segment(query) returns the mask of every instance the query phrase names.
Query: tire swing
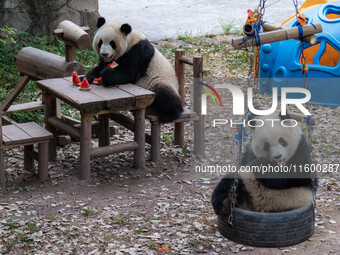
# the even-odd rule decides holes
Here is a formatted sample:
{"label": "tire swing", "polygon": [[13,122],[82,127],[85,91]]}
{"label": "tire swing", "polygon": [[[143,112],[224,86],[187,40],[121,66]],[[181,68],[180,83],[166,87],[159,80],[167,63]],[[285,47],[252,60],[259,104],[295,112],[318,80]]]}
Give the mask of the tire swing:
{"label": "tire swing", "polygon": [[[226,215],[218,216],[217,226],[220,233],[229,240],[246,245],[258,247],[267,247],[269,248],[291,246],[305,241],[314,234],[315,220],[316,190],[315,176],[312,176],[313,184],[312,190],[313,194],[313,203],[307,206],[287,211],[279,212],[261,212],[249,211],[242,209],[236,207],[236,192],[238,185],[238,179],[235,175],[231,199],[230,214]],[[260,47],[261,43],[259,34],[265,9],[265,4],[266,0],[260,0],[259,6],[255,12],[248,10],[249,16],[246,24],[244,28],[245,32],[250,30],[249,25],[254,28],[253,33],[241,42],[249,45],[250,40],[252,43],[252,55],[249,73],[249,81],[253,71],[254,73],[255,82],[254,86],[256,92],[256,79],[259,74],[259,57],[258,50],[254,47]],[[240,163],[242,152],[242,146],[248,136],[244,127],[239,126],[237,129],[239,133],[236,136],[236,142],[239,146],[239,152],[238,159]],[[307,88],[307,83],[306,78],[308,67],[303,52],[304,44],[301,34],[303,23],[299,29],[301,45],[302,76],[304,80],[305,88]],[[311,135],[312,125],[316,122],[310,117],[305,118],[309,128],[308,132],[309,136],[309,144],[311,148]],[[297,0],[293,0],[296,10],[296,14],[297,20],[305,20],[299,13],[297,5]],[[254,104],[256,108],[261,108],[257,98]],[[247,22],[253,18],[252,24]],[[302,116],[296,116],[296,119],[300,118]],[[246,118],[247,112],[243,118]]]}

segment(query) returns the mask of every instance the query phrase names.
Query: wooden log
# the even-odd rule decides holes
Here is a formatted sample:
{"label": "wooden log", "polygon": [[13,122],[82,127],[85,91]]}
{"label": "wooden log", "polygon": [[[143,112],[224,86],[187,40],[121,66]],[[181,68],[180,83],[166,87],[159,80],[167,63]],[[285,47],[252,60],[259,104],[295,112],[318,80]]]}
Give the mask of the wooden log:
{"label": "wooden log", "polygon": [[89,180],[90,178],[90,170],[91,142],[91,126],[92,128],[91,115],[89,114],[82,114],[81,117],[81,121],[80,142],[80,162],[78,175],[80,180]]}
{"label": "wooden log", "polygon": [[[259,34],[261,44],[265,44],[280,41],[291,39],[295,39],[299,40],[299,31],[297,27],[292,27],[294,28],[287,28],[269,32]],[[311,24],[303,26],[302,27],[303,33],[303,37],[309,36],[318,33],[322,32],[322,27],[320,23],[314,23],[316,24]],[[232,39],[232,44],[235,49],[238,49],[252,46],[252,40],[246,40],[250,38],[247,36],[244,36]]]}
{"label": "wooden log", "polygon": [[6,167],[5,168],[4,155],[4,151],[5,150],[1,149],[1,143],[0,146],[0,189],[4,187],[5,187],[6,183],[5,169]]}
{"label": "wooden log", "polygon": [[57,144],[60,146],[67,146],[65,145],[71,144],[72,141],[70,136],[68,135],[58,135],[57,138]]}
{"label": "wooden log", "polygon": [[41,79],[56,78],[71,76],[73,71],[76,71],[80,75],[85,74],[85,70],[81,64],[76,62],[66,62],[64,58],[55,54],[44,51],[31,47],[25,47],[19,51],[15,63],[18,71],[23,74],[27,75],[39,80]]}
{"label": "wooden log", "polygon": [[64,41],[68,44],[72,46],[74,46],[80,49],[87,49],[91,44],[91,39],[90,35],[85,32],[81,27],[68,20],[66,20],[61,22],[58,26],[57,30],[54,31],[54,34],[61,38]]}
{"label": "wooden log", "polygon": [[109,146],[110,144],[110,134],[109,123],[109,119],[107,115],[99,115],[99,126],[98,133],[99,147]]}
{"label": "wooden log", "polygon": [[65,58],[67,62],[72,62],[74,61],[75,53],[75,47],[68,44],[66,44],[66,47]]}
{"label": "wooden log", "polygon": [[317,43],[317,37],[314,35],[310,35],[312,36],[307,36],[304,38],[305,42],[309,43],[309,44],[313,45]]}
{"label": "wooden log", "polygon": [[32,145],[27,145],[25,146],[24,147],[24,169],[31,172],[34,172],[34,160],[33,156],[34,146]]}
{"label": "wooden log", "polygon": [[244,34],[248,35],[249,36],[253,34],[255,30],[254,27],[255,26],[251,23],[246,23],[245,25],[244,23],[243,30]]}
{"label": "wooden log", "polygon": [[193,63],[193,59],[185,56],[181,56],[180,59],[181,62],[187,64],[191,65],[192,67]]}
{"label": "wooden log", "polygon": [[80,130],[75,127],[71,125],[65,121],[55,116],[48,118],[48,123],[58,130],[59,130],[68,134],[72,137],[79,139],[80,137]]}
{"label": "wooden log", "polygon": [[151,123],[151,161],[154,162],[159,162],[160,160],[160,129],[161,125],[156,123]]}
{"label": "wooden log", "polygon": [[134,150],[134,162],[135,168],[139,169],[143,169],[145,166],[145,108],[141,108],[143,109],[138,109],[133,111],[134,117],[135,128],[134,135],[134,139],[136,143],[137,141],[138,146],[139,147]]}
{"label": "wooden log", "polygon": [[57,143],[56,139],[57,131],[55,127],[48,122],[48,119],[52,117],[56,117],[56,97],[53,96],[48,94],[44,93],[45,103],[45,128],[49,131],[54,135],[54,138],[50,140],[49,145],[49,158],[50,160],[54,160],[56,157],[56,151]]}
{"label": "wooden log", "polygon": [[28,75],[24,75],[14,89],[2,104],[0,107],[0,111],[7,111],[8,109],[15,100],[20,93],[24,88],[29,81],[30,81],[30,77]]}
{"label": "wooden log", "polygon": [[43,181],[48,179],[48,143],[44,142],[46,143],[39,143],[38,146],[38,175],[41,180],[43,180]]}
{"label": "wooden log", "polygon": [[116,144],[116,145],[100,147],[96,148],[92,148],[90,152],[91,157],[97,157],[109,155],[115,153],[132,150],[134,150],[138,149],[139,146],[138,146],[137,142],[133,141],[132,142],[128,142],[120,144]]}
{"label": "wooden log", "polygon": [[109,115],[109,118],[120,124],[126,128],[134,132],[135,130],[135,125],[133,120],[126,116],[122,114],[118,113],[113,113]]}
{"label": "wooden log", "polygon": [[198,115],[199,119],[195,121],[194,122],[194,154],[199,155],[204,155],[205,153],[204,138],[204,115],[202,115],[202,103],[201,99],[202,83],[203,59],[202,57],[201,57],[194,57],[193,60],[193,76],[194,80],[193,89],[193,104],[194,112]]}
{"label": "wooden log", "polygon": [[263,30],[267,32],[271,31],[280,30],[278,29],[283,29],[283,27],[279,24],[271,23],[267,22],[262,24]]}
{"label": "wooden log", "polygon": [[[177,49],[175,53],[175,70],[179,85],[179,93],[181,97],[182,101],[182,105],[184,108],[185,104],[185,93],[184,89],[185,77],[185,67],[184,63],[179,59],[184,56],[185,56],[185,50],[183,49]],[[184,144],[184,124],[185,123],[181,122],[175,124],[175,128],[174,141],[175,144],[180,146]]]}
{"label": "wooden log", "polygon": [[0,189],[6,185],[5,167],[4,156],[3,144],[2,135],[2,121],[1,110],[0,113]]}
{"label": "wooden log", "polygon": [[11,105],[5,112],[4,110],[3,115],[7,115],[18,112],[22,112],[30,110],[35,110],[42,109],[46,106],[40,101],[33,101],[35,102],[30,102],[26,103]]}

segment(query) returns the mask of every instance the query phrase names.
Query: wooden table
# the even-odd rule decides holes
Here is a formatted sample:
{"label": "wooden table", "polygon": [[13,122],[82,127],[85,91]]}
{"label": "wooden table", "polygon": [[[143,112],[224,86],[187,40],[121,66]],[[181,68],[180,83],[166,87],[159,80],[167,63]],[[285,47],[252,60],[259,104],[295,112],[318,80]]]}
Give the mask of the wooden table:
{"label": "wooden table", "polygon": [[[60,131],[65,132],[71,136],[80,139],[79,179],[90,179],[90,156],[103,156],[118,152],[129,150],[134,150],[134,162],[135,168],[144,168],[145,164],[145,108],[149,106],[154,100],[154,93],[150,91],[131,84],[127,84],[109,87],[93,85],[91,91],[81,91],[78,86],[73,85],[70,77],[61,78],[41,80],[37,82],[38,87],[43,91],[45,106],[45,128],[56,135]],[[114,145],[110,146],[109,119],[109,114],[124,110],[129,110],[133,112],[135,122],[134,141]],[[57,117],[57,98],[63,101],[79,110],[81,115],[81,125],[80,130],[74,126]],[[92,117],[98,114],[99,126],[99,147],[91,149]],[[55,158],[56,154],[56,139],[54,138],[50,144],[50,158]]]}

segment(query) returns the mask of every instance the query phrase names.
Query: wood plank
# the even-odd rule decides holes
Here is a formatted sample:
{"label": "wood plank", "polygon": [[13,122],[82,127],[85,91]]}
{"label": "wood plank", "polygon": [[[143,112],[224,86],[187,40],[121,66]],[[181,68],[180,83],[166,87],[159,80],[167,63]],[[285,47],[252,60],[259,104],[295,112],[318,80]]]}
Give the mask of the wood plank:
{"label": "wood plank", "polygon": [[91,155],[91,157],[96,157],[109,155],[115,153],[132,150],[135,150],[139,148],[138,143],[134,141],[132,142],[128,142],[120,144],[118,144],[110,146],[100,147],[96,148],[92,148],[90,153]]}
{"label": "wood plank", "polygon": [[136,101],[134,106],[140,108],[145,108],[151,105],[154,100],[155,95],[154,92],[151,91],[132,84],[127,84],[123,85],[119,85],[115,86],[127,92],[136,97]]}
{"label": "wood plank", "polygon": [[11,105],[8,109],[8,110],[3,112],[2,114],[4,115],[8,115],[13,113],[16,112],[22,112],[30,110],[35,110],[42,109],[44,108],[44,104],[40,101],[34,101],[36,102],[31,102],[19,104]]}
{"label": "wood plank", "polygon": [[72,137],[79,139],[80,137],[80,130],[75,127],[67,122],[55,116],[48,118],[48,123],[58,130],[59,130],[68,134]]}
{"label": "wood plank", "polygon": [[48,140],[53,138],[53,134],[48,131],[44,128],[38,125],[37,123],[33,122],[27,122],[29,123],[16,124],[17,128],[18,127],[32,137],[33,140],[34,138],[34,141],[41,141]]}
{"label": "wood plank", "polygon": [[68,79],[62,78],[58,78],[56,79],[49,79],[45,80],[37,81],[37,84],[39,88],[66,102],[77,109],[85,113],[96,113],[105,108],[106,99],[102,97],[98,96],[92,92],[93,88],[89,91],[81,91],[78,86],[73,85],[69,77]]}
{"label": "wood plank", "polygon": [[5,142],[5,138],[4,141],[4,145],[19,145],[23,143],[31,142],[33,141],[32,137],[17,126],[15,125],[9,125],[3,127],[3,137],[4,135],[10,140]]}
{"label": "wood plank", "polygon": [[26,75],[24,75],[14,89],[6,99],[0,107],[0,111],[6,111],[11,105],[15,100],[20,93],[24,88],[26,85],[30,80],[31,79],[30,76]]}
{"label": "wood plank", "polygon": [[111,110],[117,111],[126,109],[130,107],[131,106],[135,105],[136,100],[135,96],[119,88],[112,86],[108,87],[93,85],[92,88],[95,88],[92,92],[97,95],[107,100],[106,105],[107,108]]}

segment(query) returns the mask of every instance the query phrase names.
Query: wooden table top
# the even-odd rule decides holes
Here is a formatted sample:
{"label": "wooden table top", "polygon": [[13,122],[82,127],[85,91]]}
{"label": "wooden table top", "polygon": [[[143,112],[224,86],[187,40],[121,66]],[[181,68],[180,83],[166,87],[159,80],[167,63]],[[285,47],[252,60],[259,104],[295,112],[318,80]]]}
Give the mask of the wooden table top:
{"label": "wooden table top", "polygon": [[42,80],[37,81],[38,87],[44,91],[66,102],[77,109],[81,111],[81,113],[89,113],[94,114],[104,110],[110,110],[115,111],[145,108],[149,106],[153,102],[155,94],[152,92],[132,84],[128,84],[105,87],[101,85],[97,85],[91,84],[92,89],[88,91],[79,90],[79,86],[72,85],[72,77],[67,77],[63,78],[59,78]]}

